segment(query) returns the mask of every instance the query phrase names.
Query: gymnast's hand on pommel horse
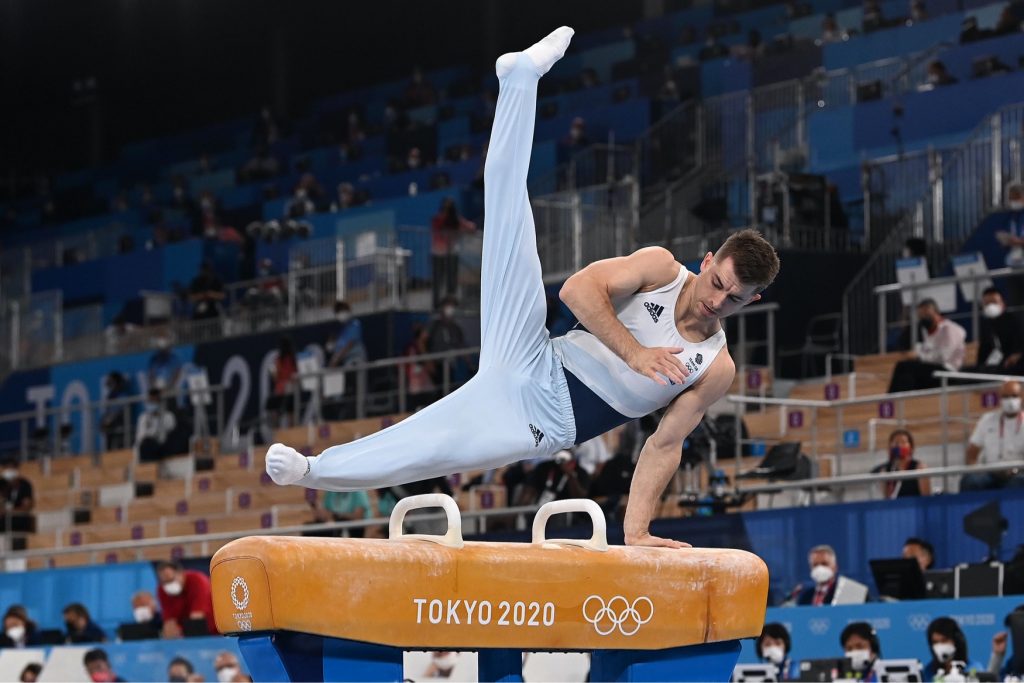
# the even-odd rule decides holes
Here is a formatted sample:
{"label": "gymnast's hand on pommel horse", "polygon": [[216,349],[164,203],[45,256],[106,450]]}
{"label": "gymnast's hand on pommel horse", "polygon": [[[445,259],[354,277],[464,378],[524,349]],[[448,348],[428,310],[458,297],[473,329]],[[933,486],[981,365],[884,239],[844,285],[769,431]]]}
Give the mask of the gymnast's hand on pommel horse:
{"label": "gymnast's hand on pommel horse", "polygon": [[680,463],[682,442],[699,423],[708,407],[727,393],[736,369],[727,349],[722,319],[755,301],[778,274],[779,261],[774,249],[756,230],[733,233],[717,251],[705,253],[697,273],[691,273],[664,247],[647,247],[626,256],[594,262],[567,280],[559,294],[581,324],[564,336],[551,339],[545,327],[547,305],[527,184],[539,79],[564,55],[574,31],[564,26],[523,52],[504,54],[495,64],[500,90],[485,165],[485,222],[481,271],[481,347],[478,373],[463,387],[399,423],[370,436],[306,457],[284,444],[273,444],[266,455],[266,471],[277,484],[338,491],[369,490],[471,470],[497,468],[521,459],[547,457],[668,406],[657,431],[645,442],[633,478],[625,519],[625,540],[630,545],[686,547],[686,543],[651,536],[648,528],[658,500]]}

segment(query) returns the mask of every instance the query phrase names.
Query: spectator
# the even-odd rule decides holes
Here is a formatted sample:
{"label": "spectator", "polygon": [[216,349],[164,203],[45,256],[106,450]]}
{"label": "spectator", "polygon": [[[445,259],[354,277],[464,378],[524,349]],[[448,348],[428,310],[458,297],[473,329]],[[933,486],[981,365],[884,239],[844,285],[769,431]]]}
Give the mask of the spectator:
{"label": "spectator", "polygon": [[314,202],[310,199],[307,189],[300,185],[295,189],[292,197],[284,207],[284,215],[286,218],[297,219],[315,213],[316,209]]}
{"label": "spectator", "polygon": [[157,565],[157,574],[160,584],[157,595],[160,603],[164,624],[162,637],[167,638],[183,637],[183,622],[190,619],[205,619],[208,633],[213,634],[217,633],[214,617],[209,576],[197,571],[185,570],[180,563],[164,561]]}
{"label": "spectator", "polygon": [[216,672],[217,678],[220,683],[229,683],[240,680],[244,680],[248,677],[242,673],[239,661],[236,655],[228,651],[221,651],[217,655],[214,661],[214,668]]}
{"label": "spectator", "polygon": [[0,461],[0,472],[3,476],[0,480],[0,497],[3,501],[7,511],[16,515],[29,515],[34,507],[34,493],[32,483],[20,474],[20,464],[17,459],[8,457]]}
{"label": "spectator", "polygon": [[422,676],[427,679],[445,679],[450,678],[451,674],[459,659],[460,653],[455,651],[432,651],[430,663]]}
{"label": "spectator", "polygon": [[914,358],[901,361],[895,367],[889,388],[890,393],[938,387],[941,382],[932,376],[935,371],[945,370],[956,371],[962,367],[964,357],[966,332],[963,327],[943,317],[933,299],[925,299],[917,305],[918,320],[922,328],[923,339],[918,344]]}
{"label": "spectator", "polygon": [[[322,505],[318,507],[314,503],[314,517],[313,522],[320,523],[343,521],[354,521],[372,518],[372,507],[366,491],[357,491],[343,492],[329,491],[324,494]],[[364,537],[365,528],[354,528],[348,530],[351,537]]]}
{"label": "spectator", "polygon": [[159,461],[170,455],[175,455],[169,451],[171,433],[175,430],[177,423],[174,413],[167,409],[162,399],[160,390],[154,388],[149,390],[146,404],[143,411],[139,416],[136,427],[135,448],[140,462],[150,462]]}
{"label": "spectator", "polygon": [[924,680],[930,682],[952,674],[953,662],[961,662],[965,664],[965,668],[961,673],[965,675],[971,671],[985,671],[984,667],[969,659],[968,647],[966,638],[956,621],[949,617],[939,617],[931,622],[927,628],[926,636],[929,647],[933,655],[932,659],[923,669]]}
{"label": "spectator", "polygon": [[520,490],[517,505],[541,505],[554,500],[587,497],[590,480],[586,472],[577,466],[576,458],[570,450],[562,450],[554,454],[553,458],[539,464],[526,480]]}
{"label": "spectator", "polygon": [[113,355],[129,346],[129,342],[137,333],[139,329],[137,326],[127,320],[123,314],[119,314],[112,321],[110,325],[105,328],[104,332],[107,351],[109,355]]}
{"label": "spectator", "polygon": [[599,476],[606,463],[612,459],[612,454],[605,441],[604,436],[598,436],[578,444],[574,449],[578,466],[585,471],[592,480]]}
{"label": "spectator", "polygon": [[884,26],[884,19],[881,6],[878,0],[866,0],[863,5],[862,22],[862,28],[865,33],[880,29]]}
{"label": "spectator", "polygon": [[253,156],[247,161],[239,171],[239,180],[243,183],[270,179],[278,174],[280,167],[276,158],[272,155],[268,146],[262,144],[257,146]]}
{"label": "spectator", "polygon": [[12,606],[6,612],[3,619],[4,632],[0,639],[0,648],[22,648],[39,645],[38,630],[35,622],[30,620],[24,607],[18,606]]}
{"label": "spectator", "polygon": [[934,549],[931,543],[923,539],[915,537],[910,537],[905,542],[902,551],[902,557],[908,559],[915,559],[918,563],[922,572],[929,570],[934,566]]}
{"label": "spectator", "polygon": [[19,676],[20,683],[34,683],[37,681],[42,669],[42,664],[33,662],[26,665]]}
{"label": "spectator", "polygon": [[94,683],[111,683],[124,682],[123,678],[118,677],[111,667],[107,654],[103,649],[96,648],[86,652],[83,659],[83,663],[90,678]]}
{"label": "spectator", "polygon": [[189,298],[193,305],[193,319],[198,320],[216,318],[221,315],[221,303],[225,297],[223,285],[221,281],[214,271],[212,264],[208,261],[204,261],[197,276],[190,282],[190,293]]}
{"label": "spectator", "polygon": [[944,63],[939,60],[933,60],[928,66],[925,88],[930,89],[954,84],[958,82],[956,78],[951,75]]}
{"label": "spectator", "polygon": [[916,237],[911,237],[906,240],[901,250],[901,258],[905,259],[914,258],[927,258],[927,243],[922,238]]}
{"label": "spectator", "polygon": [[[1015,657],[1007,652],[1008,638],[1008,631],[1003,631],[994,635],[992,639],[992,649],[990,657],[988,671],[992,674],[997,676],[997,680],[1008,680],[1012,677],[1021,678],[1024,674],[1024,659]],[[1004,625],[1008,630],[1011,626],[1011,616],[1015,614],[1024,613],[1024,604],[1017,606],[1004,620]]]}
{"label": "spectator", "polygon": [[874,629],[866,622],[854,622],[847,625],[840,634],[840,641],[845,657],[849,659],[856,679],[864,681],[875,680],[872,676],[872,669],[876,660],[881,657],[880,642]]}
{"label": "spectator", "polygon": [[274,269],[273,261],[269,258],[263,258],[257,268],[256,275],[259,280],[247,290],[244,301],[244,305],[255,313],[265,309],[270,309],[269,312],[284,304],[285,297],[285,281]]}
{"label": "spectator", "polygon": [[454,198],[446,197],[442,202],[438,213],[433,216],[431,230],[431,250],[433,270],[433,303],[436,308],[442,297],[442,291],[444,296],[455,296],[458,280],[458,258],[457,247],[460,234],[475,231],[476,225],[459,214]]}
{"label": "spectator", "polygon": [[176,176],[172,181],[172,196],[169,208],[179,211],[189,216],[193,215],[195,209],[195,205],[189,194],[187,184],[184,178],[180,176]]}
{"label": "spectator", "polygon": [[345,301],[337,301],[334,306],[335,316],[339,326],[327,344],[330,354],[329,367],[341,367],[365,362],[367,358],[366,350],[363,341],[362,325],[360,319],[352,317],[350,305]]}
{"label": "spectator", "polygon": [[961,32],[958,40],[962,44],[979,41],[987,38],[991,36],[991,31],[978,28],[977,18],[973,16],[966,16],[961,23]]}
{"label": "spectator", "polygon": [[167,676],[169,683],[188,683],[196,678],[193,664],[187,659],[179,655],[172,659],[168,665]]}
{"label": "spectator", "polygon": [[[461,327],[455,318],[457,302],[453,297],[446,297],[442,302],[440,314],[434,321],[429,329],[428,348],[431,353],[438,353],[465,348],[465,335]],[[454,372],[457,361],[453,359],[446,363],[442,361],[436,361],[434,365],[435,370],[434,381],[437,386],[443,386],[446,380],[450,385],[455,379]],[[447,377],[445,372],[447,367]]]}
{"label": "spectator", "polygon": [[[987,464],[1024,459],[1024,436],[1021,394],[1021,382],[1009,381],[1002,385],[1000,392],[1001,402],[1000,409],[982,414],[970,438],[966,453],[966,465],[972,466],[978,463]],[[1024,487],[1024,475],[1013,469],[999,472],[969,473],[963,476],[960,483],[960,491],[969,491]]]}
{"label": "spectator", "polygon": [[1024,328],[1018,315],[1007,311],[1001,292],[995,286],[986,288],[982,294],[983,316],[980,327],[980,340],[977,358],[978,363],[970,370],[983,373],[1006,374],[1024,374]]}
{"label": "spectator", "polygon": [[[412,411],[416,411],[435,401],[436,386],[433,381],[434,365],[433,361],[416,361],[408,363],[405,367],[406,377],[406,386],[408,393],[407,408]],[[414,357],[429,353],[429,330],[425,325],[415,324],[412,332],[413,336],[412,340],[405,350],[405,356]]]}
{"label": "spectator", "polygon": [[357,205],[357,197],[354,186],[348,182],[340,182],[337,188],[337,199],[331,206],[331,212],[336,212],[345,210],[353,207]]}
{"label": "spectator", "polygon": [[1000,36],[1021,32],[1021,21],[1016,14],[1012,5],[1007,3],[1002,9],[1001,13],[993,31],[993,36]]}
{"label": "spectator", "polygon": [[105,379],[106,399],[108,403],[100,419],[100,429],[104,436],[105,450],[114,450],[125,448],[127,443],[126,422],[127,418],[131,413],[131,407],[125,403],[114,403],[122,399],[126,399],[130,396],[128,380],[122,373],[115,371],[108,374]]}
{"label": "spectator", "polygon": [[833,599],[838,578],[838,566],[835,552],[831,546],[825,545],[820,545],[811,549],[808,555],[810,574],[813,584],[800,592],[796,600],[796,605],[808,605],[817,606],[830,605]]}
{"label": "spectator", "polygon": [[[995,237],[1002,247],[1007,249],[1005,264],[1009,267],[1019,267],[1024,266],[1024,184],[1018,182],[1008,183],[1006,190],[1006,204],[1005,209],[1009,212],[1005,229],[996,232]],[[1016,275],[1006,279],[1008,290],[1008,304],[1012,306],[1019,306],[1024,303],[1024,276]]]}
{"label": "spectator", "polygon": [[404,94],[404,105],[408,108],[414,108],[436,104],[436,93],[432,85],[425,78],[421,69],[417,66],[413,71],[410,84],[407,87]]}
{"label": "spectator", "polygon": [[156,600],[150,591],[141,590],[134,593],[131,600],[133,619],[136,624],[145,624],[151,626],[156,633],[161,632],[163,625],[163,620]]}
{"label": "spectator", "polygon": [[572,120],[567,137],[563,141],[563,146],[571,150],[581,149],[589,145],[590,141],[586,131],[586,121],[581,117],[577,116]]}
{"label": "spectator", "polygon": [[777,681],[796,681],[800,678],[799,663],[793,660],[790,655],[792,646],[790,634],[784,625],[777,622],[765,624],[761,634],[755,642],[755,647],[757,655],[762,661],[775,666],[778,672]]}
{"label": "spectator", "polygon": [[80,603],[73,603],[66,606],[63,611],[63,616],[66,628],[66,642],[70,644],[104,642],[106,638],[104,632],[92,619],[86,607]]}
{"label": "spectator", "polygon": [[147,389],[173,390],[178,386],[183,366],[182,362],[170,345],[170,341],[167,336],[161,335],[156,340],[157,351],[151,356],[148,364],[147,381]]}
{"label": "spectator", "polygon": [[728,56],[729,52],[728,47],[719,43],[713,34],[709,34],[705,40],[705,45],[698,51],[698,61],[707,61]]}
{"label": "spectator", "polygon": [[844,32],[841,30],[835,17],[832,13],[827,13],[822,22],[822,35],[820,41],[823,44],[838,42],[844,39]]}
{"label": "spectator", "polygon": [[914,0],[911,4],[909,24],[910,25],[928,20],[927,8],[923,0]]}
{"label": "spectator", "polygon": [[294,401],[295,377],[298,372],[296,355],[290,337],[284,335],[280,340],[277,354],[270,368],[272,383],[272,394],[267,399],[266,406],[270,423],[272,429],[283,428],[287,426],[288,418],[294,411]]}
{"label": "spectator", "polygon": [[[921,463],[913,458],[914,450],[914,442],[912,434],[907,429],[897,429],[891,433],[888,441],[889,449],[889,457],[888,461],[873,468],[870,473],[886,473],[903,472],[924,469]],[[881,482],[881,488],[885,498],[890,499],[925,496],[930,494],[930,480],[926,475],[920,478]]]}

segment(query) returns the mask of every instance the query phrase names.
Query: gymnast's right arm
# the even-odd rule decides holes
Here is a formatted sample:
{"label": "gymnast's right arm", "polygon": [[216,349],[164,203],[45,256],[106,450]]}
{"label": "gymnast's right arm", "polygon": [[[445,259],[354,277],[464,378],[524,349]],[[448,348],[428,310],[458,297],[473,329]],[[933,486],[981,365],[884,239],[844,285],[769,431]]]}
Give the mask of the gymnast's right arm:
{"label": "gymnast's right arm", "polygon": [[662,247],[649,247],[641,249],[626,257],[617,257],[594,262],[572,276],[564,283],[559,295],[582,325],[631,367],[635,371],[663,385],[668,384],[659,374],[681,384],[689,373],[674,354],[680,352],[681,348],[647,348],[641,345],[618,319],[612,303],[613,299],[632,295],[638,292],[656,289],[670,283],[677,277],[680,267],[670,252]]}

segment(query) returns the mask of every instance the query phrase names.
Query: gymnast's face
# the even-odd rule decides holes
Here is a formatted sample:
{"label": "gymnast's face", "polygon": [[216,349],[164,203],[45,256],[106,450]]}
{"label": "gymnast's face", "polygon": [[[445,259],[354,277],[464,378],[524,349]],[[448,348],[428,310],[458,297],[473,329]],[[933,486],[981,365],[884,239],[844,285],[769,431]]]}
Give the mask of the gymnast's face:
{"label": "gymnast's face", "polygon": [[700,274],[695,280],[695,292],[692,312],[700,318],[706,319],[717,318],[724,318],[734,313],[744,306],[761,298],[756,286],[742,284],[735,273],[732,256],[727,257],[720,262],[716,261],[712,252],[708,252],[701,263]]}

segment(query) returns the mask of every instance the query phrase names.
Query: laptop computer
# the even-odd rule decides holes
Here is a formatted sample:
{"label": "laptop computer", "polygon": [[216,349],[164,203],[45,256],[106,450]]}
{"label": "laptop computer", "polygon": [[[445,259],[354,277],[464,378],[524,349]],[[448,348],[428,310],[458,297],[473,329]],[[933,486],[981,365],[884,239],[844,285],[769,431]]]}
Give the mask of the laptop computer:
{"label": "laptop computer", "polygon": [[893,559],[874,559],[869,562],[879,596],[889,597],[899,600],[914,600],[926,598],[926,585],[924,576],[916,559],[908,558],[895,558]]}
{"label": "laptop computer", "polygon": [[200,618],[196,619],[186,619],[182,624],[182,629],[184,637],[199,637],[211,635],[205,618]]}
{"label": "laptop computer", "polygon": [[928,570],[924,572],[924,577],[926,589],[926,594],[927,598],[940,599],[953,598],[955,591],[955,581],[954,570],[950,569],[940,569],[938,570]]}
{"label": "laptop computer", "polygon": [[840,576],[837,581],[833,598],[831,605],[840,605],[861,604],[866,601],[868,594],[868,587],[863,584],[844,576]]}
{"label": "laptop computer", "polygon": [[127,622],[119,625],[117,632],[119,638],[123,641],[131,641],[157,639],[160,637],[160,631],[151,622],[143,623]]}
{"label": "laptop computer", "polygon": [[850,659],[844,658],[821,659],[801,660],[799,681],[824,682],[830,682],[846,678],[846,673],[851,672]]}
{"label": "laptop computer", "polygon": [[776,666],[772,664],[737,664],[734,669],[731,681],[734,683],[776,683],[778,680],[778,670]]}
{"label": "laptop computer", "polygon": [[954,594],[955,598],[998,596],[1002,596],[1002,589],[1004,565],[998,561],[989,563],[971,564],[958,565],[955,569],[954,581],[955,585]]}
{"label": "laptop computer", "polygon": [[922,666],[917,659],[890,659],[888,660],[877,660],[874,665],[874,671],[880,683],[919,683],[923,681]]}

